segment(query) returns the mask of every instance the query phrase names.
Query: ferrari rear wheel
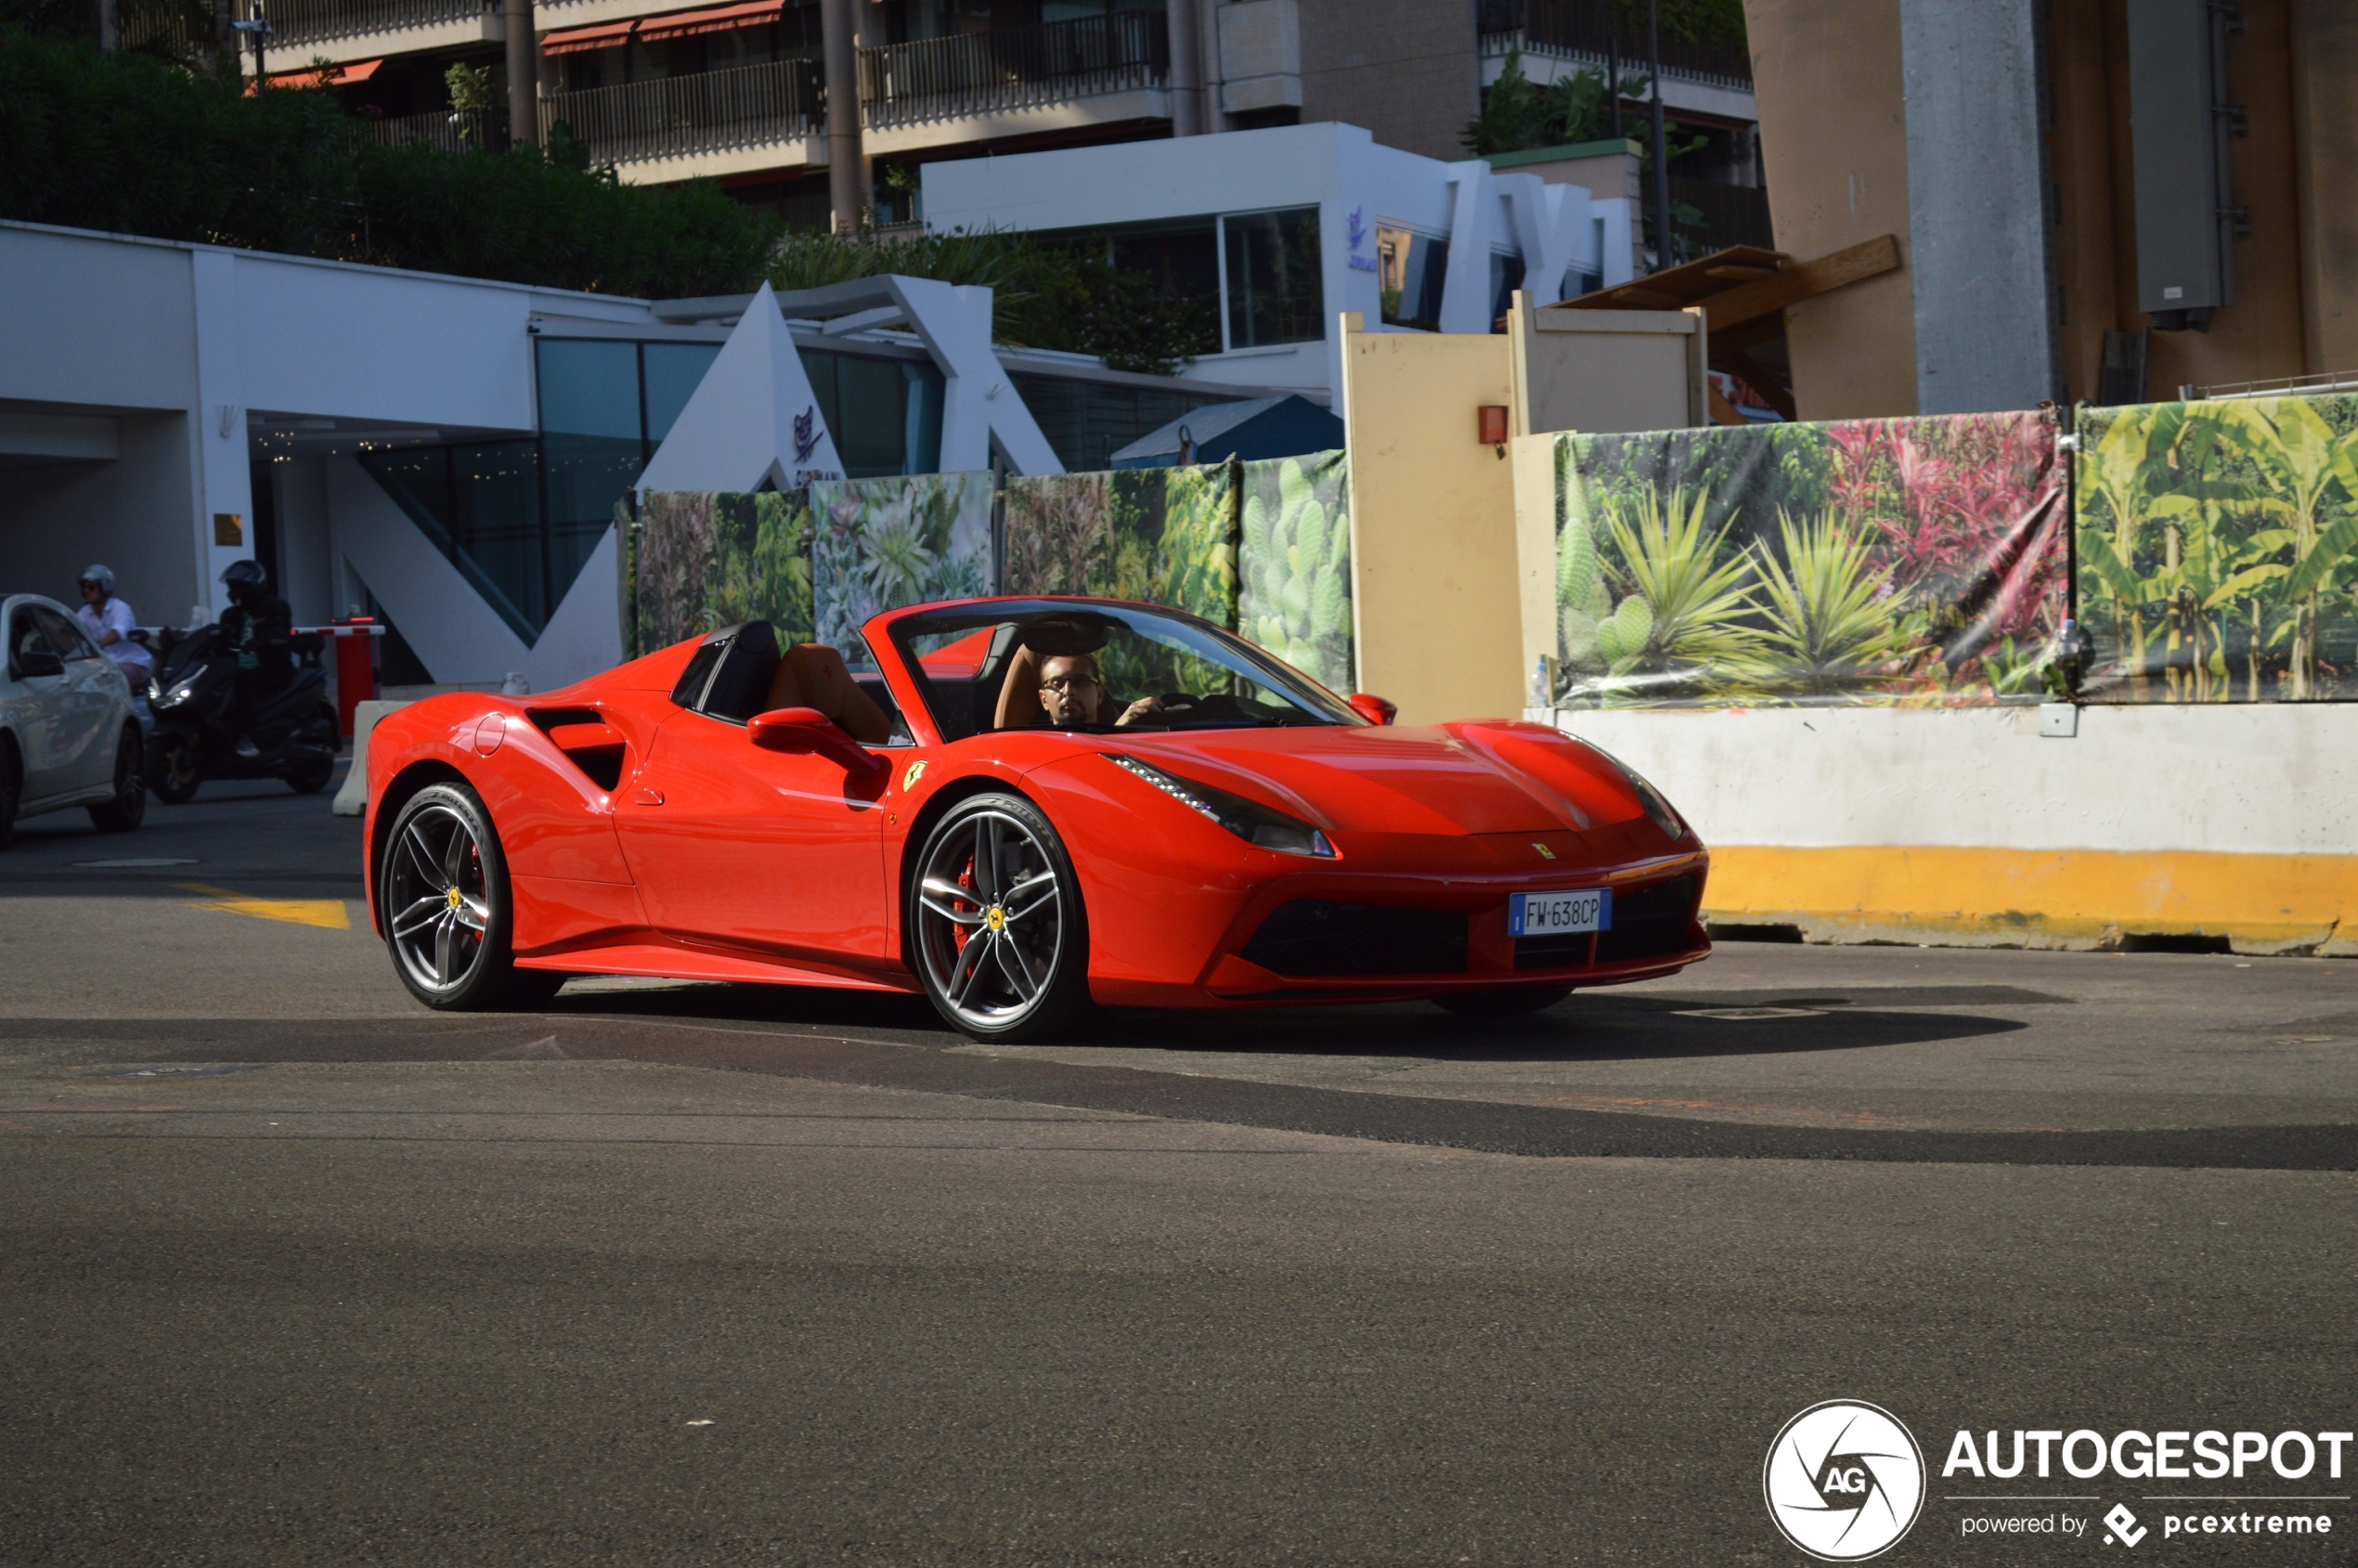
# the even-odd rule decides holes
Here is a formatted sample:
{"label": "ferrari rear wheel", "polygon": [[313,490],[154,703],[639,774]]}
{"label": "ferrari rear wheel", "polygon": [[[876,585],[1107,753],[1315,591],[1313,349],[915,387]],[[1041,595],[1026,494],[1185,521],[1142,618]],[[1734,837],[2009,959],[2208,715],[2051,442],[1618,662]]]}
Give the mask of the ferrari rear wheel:
{"label": "ferrari rear wheel", "polygon": [[1498,988],[1445,993],[1432,998],[1436,1004],[1450,1012],[1465,1017],[1520,1017],[1549,1008],[1573,994],[1574,986],[1507,986]]}
{"label": "ferrari rear wheel", "polygon": [[478,1010],[545,1001],[564,978],[514,969],[512,962],[513,903],[503,854],[487,811],[472,788],[444,783],[426,787],[405,804],[388,834],[378,871],[380,921],[397,974],[414,997],[439,1010]]}
{"label": "ferrari rear wheel", "polygon": [[908,897],[907,919],[918,972],[935,1006],[950,1023],[974,1039],[1004,1043],[1045,1040],[1072,1022],[1088,1005],[1085,916],[1070,862],[1045,814],[1018,796],[993,793],[961,801],[932,830],[917,861]]}

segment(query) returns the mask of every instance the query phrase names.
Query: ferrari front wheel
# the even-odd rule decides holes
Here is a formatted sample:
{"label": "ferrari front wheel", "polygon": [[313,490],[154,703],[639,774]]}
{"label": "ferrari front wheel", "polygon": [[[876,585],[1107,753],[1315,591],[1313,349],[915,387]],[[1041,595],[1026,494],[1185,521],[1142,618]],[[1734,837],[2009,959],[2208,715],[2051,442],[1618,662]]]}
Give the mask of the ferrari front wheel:
{"label": "ferrari front wheel", "polygon": [[1088,1005],[1086,919],[1071,863],[1052,823],[1030,800],[994,792],[962,800],[937,823],[925,841],[909,890],[907,918],[917,971],[935,1006],[951,1024],[978,1041],[1017,1043],[1047,1039],[1073,1021]]}

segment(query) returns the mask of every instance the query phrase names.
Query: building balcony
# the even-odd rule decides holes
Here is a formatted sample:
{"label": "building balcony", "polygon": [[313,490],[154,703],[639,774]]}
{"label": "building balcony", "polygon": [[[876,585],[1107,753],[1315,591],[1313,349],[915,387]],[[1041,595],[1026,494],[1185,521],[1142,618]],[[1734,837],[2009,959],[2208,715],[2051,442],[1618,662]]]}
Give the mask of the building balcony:
{"label": "building balcony", "polygon": [[269,52],[292,63],[322,58],[338,63],[367,57],[458,46],[504,38],[504,24],[497,0],[261,0],[259,13],[270,23]]}
{"label": "building balcony", "polygon": [[634,177],[670,179],[732,173],[740,168],[813,161],[824,128],[824,93],[816,61],[786,60],[551,95],[540,105],[543,125],[564,124],[588,147],[593,164],[613,164]]}
{"label": "building balcony", "polygon": [[510,146],[510,119],[506,110],[444,110],[403,116],[377,118],[365,122],[373,139],[384,146],[429,145],[446,151],[486,150],[502,151]]}
{"label": "building balcony", "polygon": [[1167,116],[1168,28],[1161,12],[1126,12],[873,47],[861,51],[860,78],[864,121],[875,150],[889,152],[947,139],[964,140],[1077,124]]}
{"label": "building balcony", "polygon": [[[1511,48],[1526,56],[1525,73],[1543,81],[1554,72],[1532,70],[1533,61],[1560,60],[1603,72],[1616,37],[1623,73],[1647,70],[1644,31],[1625,32],[1615,23],[1613,0],[1478,0],[1479,49],[1486,63],[1502,58]],[[1724,107],[1678,103],[1681,84],[1750,98],[1753,89],[1751,60],[1743,47],[1664,37],[1660,44],[1665,104],[1726,113]]]}

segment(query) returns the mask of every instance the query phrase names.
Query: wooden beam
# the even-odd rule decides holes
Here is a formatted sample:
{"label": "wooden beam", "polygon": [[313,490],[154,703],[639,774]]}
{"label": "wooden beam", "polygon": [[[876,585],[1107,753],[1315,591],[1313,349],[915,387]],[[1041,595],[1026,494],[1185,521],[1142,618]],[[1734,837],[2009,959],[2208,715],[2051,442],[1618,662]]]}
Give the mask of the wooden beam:
{"label": "wooden beam", "polygon": [[1624,285],[1612,290],[1609,297],[1614,305],[1648,309],[1677,308],[1688,303],[1685,298],[1639,285]]}
{"label": "wooden beam", "polygon": [[1746,422],[1719,391],[1716,384],[1709,384],[1707,388],[1710,417],[1716,424],[1723,426],[1740,426]]}
{"label": "wooden beam", "polygon": [[1896,236],[1886,235],[1787,268],[1776,275],[1706,298],[1700,302],[1706,312],[1709,329],[1713,333],[1781,311],[1796,303],[1897,268],[1900,262]]}

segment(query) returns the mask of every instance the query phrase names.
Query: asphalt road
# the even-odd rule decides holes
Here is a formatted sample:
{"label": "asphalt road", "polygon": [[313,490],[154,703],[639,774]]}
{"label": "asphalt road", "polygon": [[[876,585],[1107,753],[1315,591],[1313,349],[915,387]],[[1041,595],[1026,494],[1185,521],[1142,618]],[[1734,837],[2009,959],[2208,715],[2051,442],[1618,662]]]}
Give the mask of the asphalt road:
{"label": "asphalt road", "polygon": [[[1908,1424],[1932,1468],[1923,1517],[1883,1562],[2042,1562],[2106,1551],[2100,1523],[2075,1537],[1965,1536],[1968,1518],[2135,1510],[2171,1562],[2358,1562],[2350,1479],[1989,1483],[1938,1474],[1957,1430],[2350,1430],[2358,1225],[2358,965],[2320,961],[1734,945],[1673,981],[1578,996],[1538,1019],[1484,1028],[1422,1007],[1114,1020],[1059,1048],[978,1050],[907,1001],[747,988],[575,984],[544,1014],[456,1019],[425,1015],[399,989],[357,903],[356,824],[270,785],[214,787],[129,836],[96,836],[78,813],[26,823],[0,878],[0,1563],[1735,1563],[1799,1562],[1762,1504],[1762,1458],[1788,1417],[1830,1397],[1873,1400]],[[2157,1494],[2326,1497],[2327,1537],[2162,1537]],[[1955,1502],[1995,1493],[2071,1494],[2067,1502]]]}

